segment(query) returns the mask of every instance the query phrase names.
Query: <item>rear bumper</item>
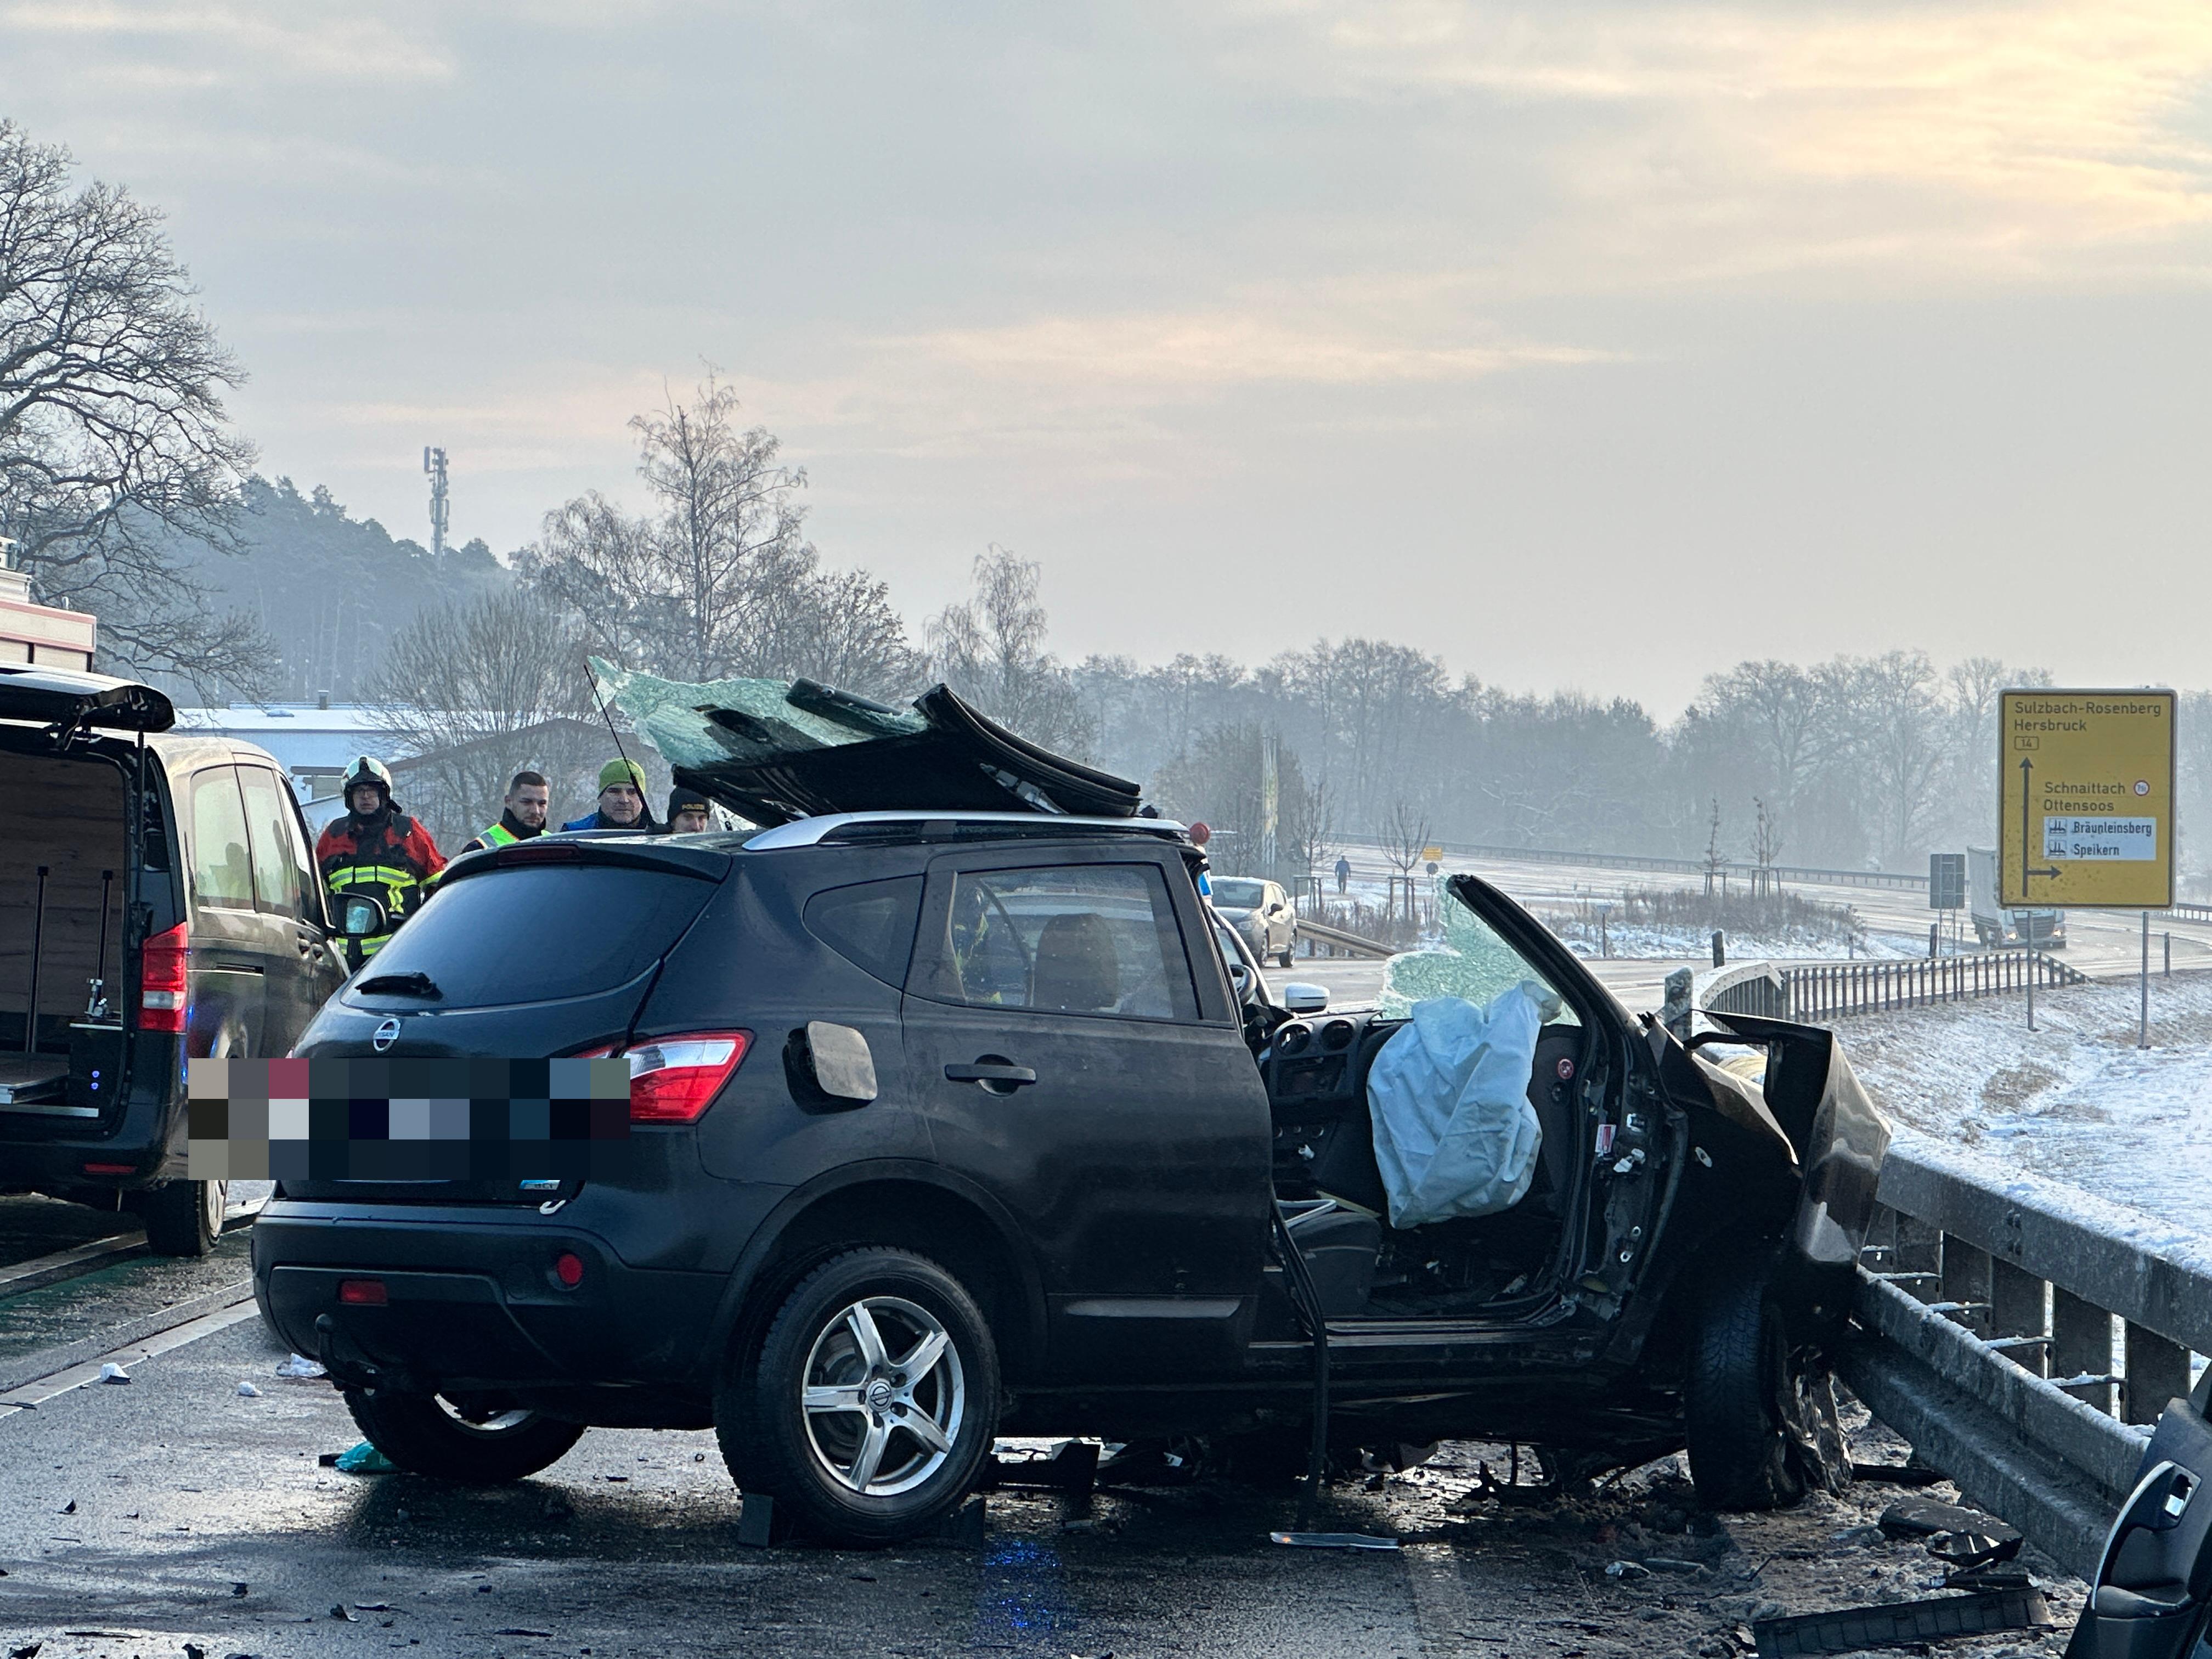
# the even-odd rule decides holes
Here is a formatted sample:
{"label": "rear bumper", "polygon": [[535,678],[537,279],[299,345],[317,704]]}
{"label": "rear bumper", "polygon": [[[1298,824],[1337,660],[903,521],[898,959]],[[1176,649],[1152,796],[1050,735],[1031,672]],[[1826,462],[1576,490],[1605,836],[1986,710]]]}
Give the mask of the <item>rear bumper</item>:
{"label": "rear bumper", "polygon": [[[707,1338],[726,1279],[720,1274],[632,1268],[595,1234],[534,1215],[490,1221],[443,1209],[407,1217],[289,1216],[279,1201],[258,1220],[252,1240],[255,1295],[264,1315],[298,1352],[324,1358],[341,1381],[379,1381],[412,1392],[707,1386]],[[340,1303],[341,1281],[367,1279],[383,1283],[385,1306]],[[584,1261],[582,1281],[572,1290],[560,1284],[552,1264],[565,1251]]]}

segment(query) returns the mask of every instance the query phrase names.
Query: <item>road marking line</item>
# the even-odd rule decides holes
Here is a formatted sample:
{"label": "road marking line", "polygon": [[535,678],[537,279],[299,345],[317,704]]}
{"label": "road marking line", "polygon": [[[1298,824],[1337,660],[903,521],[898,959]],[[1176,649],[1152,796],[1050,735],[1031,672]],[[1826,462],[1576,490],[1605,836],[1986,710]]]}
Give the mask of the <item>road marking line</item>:
{"label": "road marking line", "polygon": [[[34,1288],[72,1275],[73,1270],[101,1262],[108,1257],[119,1260],[143,1253],[147,1247],[143,1230],[135,1229],[64,1250],[0,1268],[0,1296],[15,1293],[11,1287]],[[225,1212],[225,1231],[256,1219],[267,1200],[261,1199],[228,1206]]]}
{"label": "road marking line", "polygon": [[86,1384],[96,1382],[105,1364],[113,1363],[125,1368],[183,1346],[258,1316],[258,1307],[250,1295],[238,1303],[198,1317],[82,1363],[33,1380],[9,1391],[9,1398],[0,1402],[0,1422],[20,1414],[26,1407],[38,1407]]}

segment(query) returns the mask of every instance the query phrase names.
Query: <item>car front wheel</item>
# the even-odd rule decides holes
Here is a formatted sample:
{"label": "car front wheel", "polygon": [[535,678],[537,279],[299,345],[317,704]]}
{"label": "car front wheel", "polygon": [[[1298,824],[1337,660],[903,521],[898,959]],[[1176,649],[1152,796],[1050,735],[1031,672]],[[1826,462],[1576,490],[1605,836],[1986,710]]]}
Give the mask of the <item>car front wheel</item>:
{"label": "car front wheel", "polygon": [[1686,1438],[1692,1476],[1700,1500],[1711,1509],[1729,1510],[1770,1510],[1790,1506],[1804,1497],[1808,1486],[1792,1437],[1788,1407],[1797,1386],[1783,1320],[1767,1293],[1767,1274],[1761,1267],[1731,1262],[1712,1273],[1704,1288],[1685,1396]]}
{"label": "car front wheel", "polygon": [[912,1537],[937,1525],[969,1491],[995,1436],[1000,1381],[994,1340],[980,1309],[960,1282],[935,1263],[905,1250],[876,1246],[847,1252],[817,1267],[792,1290],[769,1325],[752,1366],[734,1365],[717,1395],[715,1419],[726,1462],[742,1488],[779,1499],[805,1528],[835,1542],[872,1546]]}
{"label": "car front wheel", "polygon": [[585,1431],[581,1425],[561,1422],[489,1399],[450,1401],[446,1399],[349,1389],[343,1395],[349,1412],[365,1437],[393,1464],[408,1472],[469,1485],[497,1485],[519,1480],[550,1465],[572,1449]]}

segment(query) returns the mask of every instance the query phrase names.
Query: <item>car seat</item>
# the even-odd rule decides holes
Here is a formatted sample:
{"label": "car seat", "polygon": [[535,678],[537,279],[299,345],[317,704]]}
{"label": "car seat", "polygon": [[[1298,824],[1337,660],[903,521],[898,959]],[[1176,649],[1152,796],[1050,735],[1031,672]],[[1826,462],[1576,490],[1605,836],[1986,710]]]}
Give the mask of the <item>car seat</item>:
{"label": "car seat", "polygon": [[1039,935],[1031,975],[1030,1007],[1047,1011],[1092,1012],[1113,1011],[1120,997],[1119,963],[1111,929],[1103,917],[1090,912],[1057,914],[1048,920]]}

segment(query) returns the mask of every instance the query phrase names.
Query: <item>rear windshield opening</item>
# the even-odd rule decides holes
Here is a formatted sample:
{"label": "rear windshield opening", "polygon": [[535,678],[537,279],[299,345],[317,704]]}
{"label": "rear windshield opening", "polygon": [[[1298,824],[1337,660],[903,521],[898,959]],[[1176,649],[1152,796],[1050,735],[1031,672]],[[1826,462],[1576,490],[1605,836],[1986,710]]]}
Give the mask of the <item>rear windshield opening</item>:
{"label": "rear windshield opening", "polygon": [[439,1006],[485,1006],[598,994],[635,979],[675,945],[712,896],[714,884],[659,871],[589,864],[511,868],[466,878],[439,890],[370,961],[361,978],[422,974],[437,988]]}

